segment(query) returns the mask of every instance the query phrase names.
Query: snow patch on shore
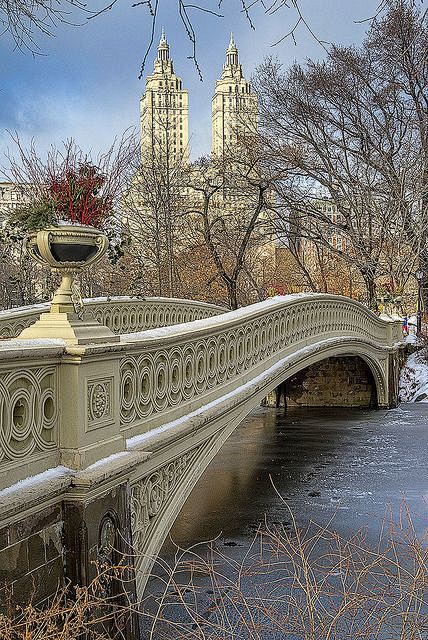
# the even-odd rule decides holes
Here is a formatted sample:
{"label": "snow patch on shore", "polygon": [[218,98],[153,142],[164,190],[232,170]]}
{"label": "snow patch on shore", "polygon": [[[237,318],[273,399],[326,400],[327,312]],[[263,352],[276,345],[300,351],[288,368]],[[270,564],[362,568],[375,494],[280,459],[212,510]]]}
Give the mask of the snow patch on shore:
{"label": "snow patch on shore", "polygon": [[428,402],[428,355],[427,350],[423,350],[410,354],[400,374],[399,389],[399,398],[401,402]]}

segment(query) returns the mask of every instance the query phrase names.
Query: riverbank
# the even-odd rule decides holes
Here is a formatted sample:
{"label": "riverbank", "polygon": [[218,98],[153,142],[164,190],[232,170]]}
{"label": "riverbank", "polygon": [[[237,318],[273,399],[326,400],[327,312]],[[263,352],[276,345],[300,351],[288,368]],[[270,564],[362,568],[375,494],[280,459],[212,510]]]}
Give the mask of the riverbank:
{"label": "riverbank", "polygon": [[406,362],[400,373],[399,390],[399,397],[401,402],[428,402],[428,351],[426,348],[414,352],[408,355]]}

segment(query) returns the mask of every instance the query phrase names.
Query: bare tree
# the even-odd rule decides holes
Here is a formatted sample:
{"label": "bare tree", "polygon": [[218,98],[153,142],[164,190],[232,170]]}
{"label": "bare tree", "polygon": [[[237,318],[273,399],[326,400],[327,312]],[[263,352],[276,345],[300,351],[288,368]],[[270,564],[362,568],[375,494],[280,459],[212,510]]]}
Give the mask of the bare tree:
{"label": "bare tree", "polygon": [[1,32],[10,34],[18,48],[35,53],[39,52],[39,46],[37,42],[38,36],[53,36],[59,24],[77,25],[79,20],[84,22],[109,10],[116,4],[117,0],[113,0],[97,9],[90,8],[85,1],[78,0],[0,0],[0,24],[3,28]]}
{"label": "bare tree", "polygon": [[[407,0],[388,0],[387,5],[388,10],[375,21],[368,35],[366,45],[376,58],[379,68],[379,72],[385,83],[395,88],[399,93],[404,115],[412,132],[412,144],[419,160],[418,166],[413,178],[414,190],[418,189],[420,201],[418,207],[405,207],[402,212],[410,242],[414,241],[414,236],[419,235],[419,266],[424,273],[425,308],[428,308],[428,131],[428,12],[417,8],[418,3]],[[403,188],[401,180],[396,186],[397,191]]]}
{"label": "bare tree", "polygon": [[[351,266],[357,268],[366,285],[368,305],[376,308],[376,282],[379,277],[400,274],[400,280],[405,282],[409,278],[421,249],[421,232],[425,227],[425,219],[421,212],[421,181],[417,179],[420,169],[422,153],[421,147],[415,144],[414,115],[402,97],[402,89],[384,75],[376,50],[369,46],[370,36],[362,49],[332,47],[325,62],[310,62],[304,67],[297,64],[284,73],[279,63],[269,59],[259,69],[256,83],[259,91],[265,142],[269,146],[271,160],[287,168],[287,179],[281,182],[279,193],[282,204],[283,233],[289,233],[291,217],[298,227],[300,236],[325,247],[334,255],[340,256]],[[334,216],[325,208],[324,203],[334,204]]]}
{"label": "bare tree", "polygon": [[130,246],[129,251],[138,266],[140,283],[136,285],[138,291],[157,295],[176,296],[180,287],[179,271],[176,263],[178,255],[186,249],[183,239],[182,227],[185,210],[185,186],[184,175],[188,162],[188,148],[179,149],[176,145],[177,136],[179,131],[179,116],[174,106],[175,94],[170,92],[167,86],[161,97],[164,101],[162,110],[155,115],[147,138],[143,135],[142,154],[134,168],[134,178],[125,199],[127,225],[130,238]]}
{"label": "bare tree", "polygon": [[270,197],[274,178],[266,169],[255,145],[251,154],[238,144],[233,155],[216,158],[202,158],[191,167],[188,174],[188,183],[190,202],[188,212],[194,238],[202,237],[217,271],[218,276],[226,287],[230,309],[236,309],[239,305],[240,297],[238,287],[240,279],[252,271],[253,285],[256,272],[249,269],[251,254],[260,249],[266,241],[265,230],[269,223],[267,214],[273,207]]}

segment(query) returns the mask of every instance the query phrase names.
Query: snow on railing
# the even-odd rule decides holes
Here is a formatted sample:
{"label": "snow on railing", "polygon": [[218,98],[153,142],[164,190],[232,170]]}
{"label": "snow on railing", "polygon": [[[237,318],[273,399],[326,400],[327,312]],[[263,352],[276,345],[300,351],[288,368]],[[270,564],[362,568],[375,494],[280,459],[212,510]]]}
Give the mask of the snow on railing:
{"label": "snow on railing", "polygon": [[275,298],[231,312],[219,314],[220,307],[180,300],[119,298],[91,300],[87,306],[113,329],[158,326],[154,329],[122,334],[120,343],[70,346],[59,340],[0,341],[0,489],[24,478],[60,464],[75,469],[84,468],[100,459],[126,449],[126,440],[181,418],[246,385],[289,356],[307,358],[309,351],[328,345],[332,356],[336,344],[345,344],[352,356],[354,344],[363,349],[373,361],[383,386],[383,404],[387,396],[388,376],[387,369],[388,355],[402,339],[400,322],[384,322],[359,303],[344,297],[316,294],[297,294]]}
{"label": "snow on railing", "polygon": [[383,321],[360,303],[345,297],[320,294],[295,294],[278,297],[212,318],[195,322],[190,325],[181,325],[134,334],[122,335],[122,342],[126,344],[127,355],[120,359],[120,419],[122,428],[135,435],[144,421],[144,431],[187,413],[190,405],[208,403],[234,385],[240,384],[292,351],[335,337],[352,337],[390,348],[402,340],[401,323]]}
{"label": "snow on railing", "polygon": [[[149,298],[122,296],[90,298],[84,300],[84,308],[94,316],[97,321],[107,326],[116,334],[133,331],[140,331],[214,316],[224,312],[224,308],[206,303],[182,299],[153,297]],[[0,311],[0,338],[12,338],[17,336],[26,328],[35,322],[41,313],[49,311],[50,303],[42,303],[40,304]]]}

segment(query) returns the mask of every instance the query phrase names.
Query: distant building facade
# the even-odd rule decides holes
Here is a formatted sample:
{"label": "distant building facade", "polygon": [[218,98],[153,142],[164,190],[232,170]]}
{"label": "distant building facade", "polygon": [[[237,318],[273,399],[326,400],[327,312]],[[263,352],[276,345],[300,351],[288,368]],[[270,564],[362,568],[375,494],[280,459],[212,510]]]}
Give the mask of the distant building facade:
{"label": "distant building facade", "polygon": [[238,51],[232,33],[226,54],[226,58],[221,77],[216,82],[215,91],[212,101],[212,155],[220,156],[226,153],[236,145],[240,134],[257,132],[258,112],[258,103],[256,94],[252,91],[250,83],[244,77],[241,64],[239,62]]}
{"label": "distant building facade", "polygon": [[188,161],[188,91],[183,89],[182,80],[174,73],[173,62],[169,56],[169,46],[163,31],[157,50],[157,57],[154,63],[154,72],[146,78],[145,91],[140,101],[141,143],[142,155],[150,154],[162,157],[168,156],[169,161],[173,163],[183,160]]}
{"label": "distant building facade", "polygon": [[3,221],[7,215],[10,211],[17,208],[22,205],[24,196],[21,189],[15,184],[11,182],[0,182],[0,221]]}

